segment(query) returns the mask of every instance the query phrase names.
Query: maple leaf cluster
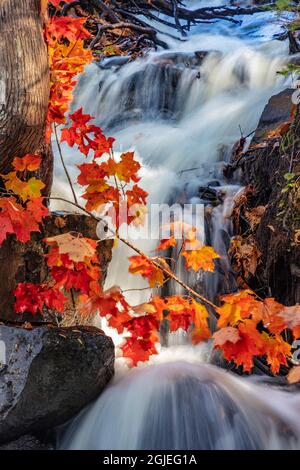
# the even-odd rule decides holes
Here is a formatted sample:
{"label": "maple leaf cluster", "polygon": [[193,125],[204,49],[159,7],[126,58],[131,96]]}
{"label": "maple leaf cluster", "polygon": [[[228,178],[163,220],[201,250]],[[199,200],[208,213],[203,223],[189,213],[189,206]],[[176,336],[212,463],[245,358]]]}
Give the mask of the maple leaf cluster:
{"label": "maple leaf cluster", "polygon": [[37,170],[40,166],[41,160],[40,156],[28,154],[22,158],[16,157],[13,161],[13,171],[5,175],[1,175],[4,186],[0,200],[0,246],[9,234],[14,234],[19,241],[25,243],[30,240],[31,233],[40,231],[40,224],[44,217],[48,216],[48,210],[44,203],[44,199],[41,194],[42,189],[46,186],[34,176],[28,177],[29,173]]}
{"label": "maple leaf cluster", "polygon": [[258,299],[252,291],[246,290],[237,293],[225,295],[221,298],[223,305],[217,309],[219,315],[218,324],[219,330],[213,335],[215,348],[222,350],[225,358],[229,361],[233,361],[238,365],[243,366],[244,370],[250,372],[253,366],[253,358],[256,356],[265,356],[273,374],[279,373],[280,365],[288,366],[287,359],[291,357],[291,345],[283,339],[282,334],[288,327],[292,332],[295,338],[299,338],[300,334],[300,306],[286,307],[272,298]]}
{"label": "maple leaf cluster", "polygon": [[134,308],[134,312],[142,315],[133,317],[131,320],[123,324],[124,329],[131,333],[131,337],[126,337],[121,348],[124,357],[128,358],[132,361],[132,365],[136,365],[140,361],[147,361],[151,355],[158,353],[156,343],[159,342],[159,328],[163,320],[169,322],[169,328],[171,332],[176,331],[180,328],[190,332],[194,345],[211,337],[211,333],[208,324],[208,313],[205,307],[193,299],[180,296],[172,296],[164,298],[155,295],[150,302],[141,305]]}
{"label": "maple leaf cluster", "polygon": [[133,222],[138,224],[143,222],[141,215],[146,212],[146,199],[148,194],[136,184],[140,179],[138,173],[141,167],[139,163],[135,160],[133,152],[122,153],[118,160],[114,157],[113,148],[114,139],[110,137],[106,138],[100,127],[90,123],[93,119],[90,115],[84,114],[82,108],[69,116],[72,126],[62,128],[61,141],[66,142],[71,147],[76,146],[83,155],[92,157],[90,162],[79,165],[80,173],[78,177],[78,183],[86,188],[83,197],[86,201],[86,210],[91,211],[96,210],[103,215],[110,215],[117,230],[123,222],[129,224]]}
{"label": "maple leaf cluster", "polygon": [[180,234],[181,246],[180,253],[185,259],[185,265],[187,270],[192,268],[196,273],[200,270],[210,272],[214,272],[215,268],[215,260],[221,258],[212,246],[204,246],[197,237],[197,232],[195,227],[185,222],[178,221],[172,223],[167,227],[171,234],[170,238],[162,240],[160,244],[157,248],[157,251],[165,250],[176,245],[180,241],[176,239],[175,234]]}
{"label": "maple leaf cluster", "polygon": [[[50,73],[50,96],[47,120],[47,131],[46,136],[49,141],[52,132],[51,125],[65,123],[66,119],[66,112],[68,111],[73,95],[73,90],[77,83],[76,76],[81,73],[86,65],[92,62],[93,58],[92,51],[85,47],[85,41],[90,38],[90,34],[84,26],[86,19],[61,16],[54,16],[49,19],[45,29],[45,35],[48,46],[48,50]],[[52,0],[51,2],[54,6],[58,7],[61,2]]]}
{"label": "maple leaf cluster", "polygon": [[93,285],[101,280],[101,273],[97,251],[97,241],[77,235],[77,236],[68,233],[44,239],[50,248],[49,253],[45,254],[47,260],[47,264],[50,270],[50,274],[54,281],[57,288],[63,288],[67,291],[74,289],[84,294],[90,294],[93,290]]}
{"label": "maple leaf cluster", "polygon": [[21,313],[28,312],[35,314],[38,312],[43,313],[44,306],[62,313],[68,298],[63,294],[72,290],[86,295],[91,296],[101,280],[101,273],[97,251],[97,241],[68,233],[57,236],[48,238],[43,241],[50,247],[49,252],[44,255],[46,259],[49,270],[49,281],[41,285],[25,284],[18,284],[14,294],[16,298],[15,307],[16,313]]}
{"label": "maple leaf cluster", "polygon": [[20,313],[29,312],[35,314],[38,312],[43,312],[45,307],[63,313],[67,299],[61,291],[46,284],[40,284],[42,285],[27,283],[19,283],[14,292],[16,299],[14,307],[16,313]]}
{"label": "maple leaf cluster", "polygon": [[54,7],[58,8],[62,3],[71,3],[75,0],[50,0],[49,3],[51,3]]}
{"label": "maple leaf cluster", "polygon": [[[181,246],[180,253],[186,260],[186,269],[192,269],[197,273],[200,269],[209,272],[214,272],[215,268],[214,260],[221,258],[211,246],[204,246],[197,238],[195,229],[192,225],[182,222],[177,222],[169,225],[168,228],[171,232],[171,237],[162,240],[156,249],[158,252],[167,250],[172,247],[174,247],[181,241]],[[147,256],[140,255],[138,256],[133,256],[129,259],[130,263],[129,272],[133,274],[139,274],[144,278],[148,280],[150,287],[160,286],[164,284],[170,272],[170,268],[165,259],[160,257],[155,257],[151,258]],[[181,237],[179,241],[175,237],[175,223],[177,231],[179,227]],[[165,268],[163,272],[161,268]]]}

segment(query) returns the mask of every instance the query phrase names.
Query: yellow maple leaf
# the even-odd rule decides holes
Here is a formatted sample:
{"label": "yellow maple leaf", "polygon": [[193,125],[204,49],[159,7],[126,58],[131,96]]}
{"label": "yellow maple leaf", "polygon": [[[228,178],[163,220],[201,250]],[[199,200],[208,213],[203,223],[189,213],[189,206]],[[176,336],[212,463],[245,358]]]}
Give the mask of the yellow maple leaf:
{"label": "yellow maple leaf", "polygon": [[186,250],[182,252],[182,256],[184,256],[186,260],[186,268],[188,269],[192,268],[196,272],[201,269],[210,272],[214,272],[215,268],[214,260],[220,258],[220,257],[211,246],[204,246],[195,250]]}
{"label": "yellow maple leaf", "polygon": [[15,171],[10,173],[2,176],[5,182],[6,189],[21,197],[23,201],[27,201],[29,199],[35,199],[41,197],[41,190],[46,186],[43,182],[34,177],[31,178],[27,181],[23,181],[18,178]]}

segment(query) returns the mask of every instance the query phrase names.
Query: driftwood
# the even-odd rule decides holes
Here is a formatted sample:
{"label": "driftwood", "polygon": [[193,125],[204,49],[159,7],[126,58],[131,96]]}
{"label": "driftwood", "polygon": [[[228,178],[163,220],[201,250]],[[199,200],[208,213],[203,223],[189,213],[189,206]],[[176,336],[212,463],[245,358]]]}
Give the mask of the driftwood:
{"label": "driftwood", "polygon": [[149,23],[154,21],[159,24],[166,25],[180,33],[179,38],[183,38],[193,25],[200,23],[212,23],[221,19],[235,23],[239,23],[238,15],[246,15],[264,11],[259,5],[246,8],[225,6],[215,7],[207,7],[191,10],[185,7],[183,2],[179,0],[154,0],[150,1],[142,0],[74,0],[74,2],[66,4],[61,11],[62,15],[75,14],[87,17],[87,23],[94,36],[91,45],[94,49],[105,46],[117,46],[128,53],[137,54],[142,52],[145,47],[155,47],[159,46],[167,48],[167,44],[158,37],[159,28]]}

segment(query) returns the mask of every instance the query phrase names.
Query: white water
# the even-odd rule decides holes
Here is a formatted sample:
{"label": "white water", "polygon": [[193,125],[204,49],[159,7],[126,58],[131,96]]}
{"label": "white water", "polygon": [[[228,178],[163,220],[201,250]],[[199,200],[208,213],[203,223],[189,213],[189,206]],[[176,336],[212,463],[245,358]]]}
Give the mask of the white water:
{"label": "white water", "polygon": [[[199,25],[184,43],[166,37],[172,52],[185,54],[175,65],[164,52],[153,53],[148,58],[121,66],[115,61],[100,68],[95,65],[89,67],[81,80],[73,108],[81,106],[117,139],[117,150],[135,150],[143,166],[142,185],[150,194],[150,203],[175,202],[184,191],[186,202],[200,203],[198,187],[217,178],[222,186],[217,189],[225,193],[225,203],[214,209],[207,242],[212,243],[222,256],[221,266],[225,274],[216,273],[188,280],[212,298],[218,293],[226,291],[234,284],[228,265],[226,241],[231,235],[231,225],[228,217],[234,196],[239,189],[237,182],[224,182],[222,176],[223,161],[228,159],[233,143],[240,137],[240,128],[245,136],[255,129],[263,109],[269,98],[287,85],[276,73],[287,59],[288,44],[269,39],[281,29],[276,27],[274,14],[269,13],[244,19],[241,26],[220,22],[213,26]],[[210,359],[210,345],[191,347],[185,334],[178,334],[169,339],[170,348],[162,348],[161,353],[134,371],[129,371],[121,358],[117,359],[115,379],[98,400],[74,420],[60,442],[60,447],[70,449],[175,449],[298,448],[300,399],[280,391],[242,379],[206,363]],[[144,287],[144,283],[127,273],[129,251],[121,245],[116,250],[109,271],[107,287],[117,284],[126,289]],[[61,168],[57,164],[54,194],[69,196],[69,189],[64,182]],[[74,178],[79,157],[65,147],[69,169]],[[149,297],[147,291],[135,291],[128,295],[130,303],[137,304]],[[142,239],[137,244],[146,251],[154,248],[156,241]],[[210,51],[201,64],[195,63],[194,51]],[[109,331],[118,345],[121,339]],[[196,8],[201,2],[189,2]]]}
{"label": "white water", "polygon": [[62,441],[62,448],[90,450],[161,449],[199,450],[206,449],[299,449],[299,425],[300,402],[298,397],[241,379],[214,366],[197,363],[194,356],[197,350],[199,363],[201,358],[199,348],[189,356],[189,350],[186,346],[182,351],[185,360],[176,361],[174,356],[171,362],[164,363],[164,353],[159,359],[159,364],[146,367],[133,371],[115,379],[115,383],[107,388],[98,400],[81,413],[71,424]]}

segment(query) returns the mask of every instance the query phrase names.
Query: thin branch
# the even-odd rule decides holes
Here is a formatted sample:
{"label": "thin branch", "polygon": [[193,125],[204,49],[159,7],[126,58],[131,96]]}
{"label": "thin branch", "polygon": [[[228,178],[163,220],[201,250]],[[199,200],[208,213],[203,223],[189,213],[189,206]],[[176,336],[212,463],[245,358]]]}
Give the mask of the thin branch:
{"label": "thin branch", "polygon": [[57,131],[57,127],[58,126],[54,125],[54,130],[55,134],[56,142],[58,149],[62,165],[68,180],[73,196],[75,203],[78,204],[78,202],[75,191],[73,186],[72,181],[67,168],[65,164],[62,152],[60,143],[58,137]]}
{"label": "thin branch", "polygon": [[[158,261],[153,260],[148,256],[141,250],[129,241],[117,235],[108,227],[108,230],[118,239],[138,254],[150,260],[153,265],[164,273],[168,277],[172,279],[184,288],[188,292],[203,303],[211,307],[214,311],[214,316],[218,319],[217,309],[218,307],[213,303],[191,288],[185,283],[175,274],[161,265]],[[83,211],[94,219],[100,222],[106,223],[101,217],[97,217],[82,206],[80,204],[72,202],[66,199],[58,197],[49,197],[46,199],[54,200],[58,200],[69,204],[78,208]]]}

